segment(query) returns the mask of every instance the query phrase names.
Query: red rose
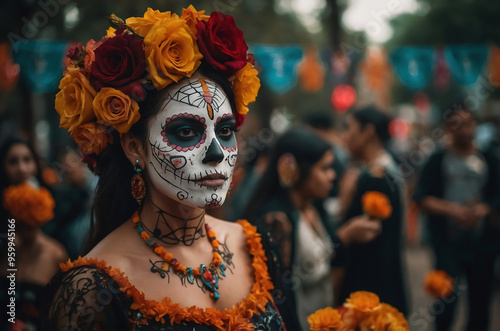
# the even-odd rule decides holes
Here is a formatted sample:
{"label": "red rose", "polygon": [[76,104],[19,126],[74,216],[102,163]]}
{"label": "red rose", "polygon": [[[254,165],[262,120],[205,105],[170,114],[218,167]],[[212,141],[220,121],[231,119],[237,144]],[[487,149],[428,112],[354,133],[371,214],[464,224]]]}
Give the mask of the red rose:
{"label": "red rose", "polygon": [[235,26],[234,17],[218,12],[212,12],[208,22],[202,21],[198,22],[196,26],[199,48],[205,59],[213,68],[221,71],[227,78],[246,65],[248,48],[243,37],[243,32]]}
{"label": "red rose", "polygon": [[141,81],[145,76],[146,70],[145,54],[143,48],[143,41],[136,36],[128,34],[119,34],[114,37],[106,40],[94,51],[95,57],[95,61],[92,63],[90,81],[93,87],[98,90],[104,87],[113,87],[134,98],[143,99],[143,91]]}
{"label": "red rose", "polygon": [[246,115],[239,114],[239,113],[235,111],[233,114],[235,118],[235,127],[238,128],[244,123],[246,117],[244,116]]}
{"label": "red rose", "polygon": [[80,42],[73,45],[73,46],[68,49],[66,56],[67,57],[72,61],[74,61],[78,62],[83,61],[85,54],[83,50],[83,44]]}

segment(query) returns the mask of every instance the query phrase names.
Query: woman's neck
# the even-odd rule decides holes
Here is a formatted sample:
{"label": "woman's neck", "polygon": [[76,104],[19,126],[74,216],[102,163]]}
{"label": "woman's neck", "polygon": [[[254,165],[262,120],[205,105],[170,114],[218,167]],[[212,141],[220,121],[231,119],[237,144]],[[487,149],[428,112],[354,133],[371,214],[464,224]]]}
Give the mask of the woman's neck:
{"label": "woman's neck", "polygon": [[304,210],[311,205],[311,199],[308,198],[304,196],[300,189],[296,188],[292,188],[289,192],[293,205],[300,211],[304,211]]}
{"label": "woman's neck", "polygon": [[190,207],[172,200],[156,203],[147,198],[139,213],[140,218],[146,229],[157,242],[169,245],[180,245],[191,246],[196,244],[200,238],[205,237],[205,209]]}
{"label": "woman's neck", "polygon": [[377,144],[373,143],[366,147],[364,151],[362,156],[362,160],[367,164],[369,164],[373,162],[378,159],[381,155],[385,154],[385,149],[379,144]]}

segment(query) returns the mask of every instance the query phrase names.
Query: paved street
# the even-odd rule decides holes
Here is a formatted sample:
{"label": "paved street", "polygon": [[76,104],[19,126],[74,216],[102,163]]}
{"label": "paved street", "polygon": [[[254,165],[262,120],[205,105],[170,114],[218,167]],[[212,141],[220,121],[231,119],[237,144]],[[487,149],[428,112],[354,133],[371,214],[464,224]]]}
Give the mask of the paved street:
{"label": "paved street", "polygon": [[[408,246],[405,251],[410,289],[411,307],[411,312],[408,317],[411,331],[434,331],[434,326],[431,312],[433,308],[433,299],[423,291],[423,283],[426,275],[431,269],[431,253],[429,249],[423,246]],[[459,302],[452,331],[464,331],[466,323],[466,313],[467,309],[466,304],[467,295],[466,288],[463,292],[459,292],[458,298]],[[489,331],[500,331],[500,283],[497,276],[497,280],[491,311],[492,318]],[[462,284],[465,289],[465,283]]]}

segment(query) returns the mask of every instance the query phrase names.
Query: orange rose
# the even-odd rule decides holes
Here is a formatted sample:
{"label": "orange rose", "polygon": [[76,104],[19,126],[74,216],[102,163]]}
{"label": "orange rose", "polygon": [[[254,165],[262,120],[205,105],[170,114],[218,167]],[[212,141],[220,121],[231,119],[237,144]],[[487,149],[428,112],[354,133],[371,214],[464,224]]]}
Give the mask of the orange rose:
{"label": "orange rose", "polygon": [[144,39],[145,50],[149,73],[155,87],[159,90],[173,82],[177,82],[184,77],[190,77],[200,65],[202,57],[197,44],[195,35],[188,26],[185,20],[175,15],[171,17],[157,22],[151,29]]}
{"label": "orange rose", "polygon": [[193,5],[189,5],[187,9],[183,8],[181,18],[185,20],[187,24],[193,33],[194,34],[196,35],[197,30],[196,29],[196,24],[200,21],[202,20],[207,22],[210,16],[206,15],[204,15],[205,11],[204,10],[200,11],[196,10]]}
{"label": "orange rose", "polygon": [[11,186],[4,190],[4,208],[9,211],[11,216],[15,219],[18,219],[31,226],[40,226],[53,218],[54,214],[55,202],[50,192],[45,187],[37,188],[26,182],[22,184],[14,186]]}
{"label": "orange rose", "polygon": [[392,212],[392,207],[389,198],[384,194],[380,192],[374,191],[370,191],[365,193],[362,197],[362,204],[364,212],[371,217],[379,219],[385,219],[391,216]]}
{"label": "orange rose", "polygon": [[168,19],[173,16],[178,17],[176,14],[172,15],[170,11],[165,12],[161,12],[158,10],[154,10],[151,8],[149,6],[143,17],[131,17],[126,19],[125,21],[128,26],[134,30],[134,32],[144,37],[147,35],[156,22],[164,19]]}
{"label": "orange rose", "polygon": [[425,291],[429,294],[436,298],[443,298],[448,297],[452,293],[454,286],[454,282],[453,278],[448,275],[445,271],[441,270],[433,270],[427,275],[425,280],[424,287]]}
{"label": "orange rose", "polygon": [[108,144],[113,142],[112,136],[106,132],[104,125],[100,125],[96,122],[92,121],[79,126],[75,128],[71,135],[79,146],[82,152],[87,155],[95,153],[95,154],[99,154]]}
{"label": "orange rose", "polygon": [[71,132],[76,126],[92,121],[95,117],[92,106],[92,102],[97,93],[90,84],[87,78],[82,74],[78,68],[68,68],[67,75],[61,79],[59,86],[60,90],[56,96],[55,107],[60,116],[60,127],[67,129]]}
{"label": "orange rose", "polygon": [[244,115],[248,113],[248,104],[255,101],[260,87],[260,80],[257,76],[258,72],[254,69],[252,64],[248,63],[243,68],[237,71],[233,84],[233,91],[235,98],[236,107],[239,114]]}
{"label": "orange rose", "polygon": [[358,291],[350,294],[350,296],[343,305],[347,308],[352,308],[359,311],[364,312],[371,312],[379,308],[380,308],[380,301],[379,297],[375,294],[371,292],[363,291]]}
{"label": "orange rose", "polygon": [[87,42],[87,43],[85,47],[86,57],[85,55],[84,62],[85,70],[88,74],[91,70],[92,64],[95,60],[95,57],[94,50],[99,47],[102,43],[102,41],[96,42],[92,39]]}
{"label": "orange rose", "polygon": [[102,88],[95,98],[93,102],[94,111],[97,118],[97,122],[106,125],[114,127],[121,134],[128,132],[131,126],[137,122],[140,118],[139,107],[136,101],[132,99],[122,92],[113,88]]}
{"label": "orange rose", "polygon": [[312,314],[308,316],[307,320],[310,325],[310,331],[334,331],[339,330],[345,325],[342,321],[342,317],[338,310],[330,307],[326,307],[328,308],[321,309]]}

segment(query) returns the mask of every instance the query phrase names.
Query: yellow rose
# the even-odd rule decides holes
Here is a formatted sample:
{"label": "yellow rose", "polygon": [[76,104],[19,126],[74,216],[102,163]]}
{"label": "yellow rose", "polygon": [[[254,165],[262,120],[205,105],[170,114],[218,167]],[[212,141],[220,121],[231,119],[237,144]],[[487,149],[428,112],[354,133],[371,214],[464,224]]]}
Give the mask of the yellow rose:
{"label": "yellow rose", "polygon": [[121,134],[128,132],[131,126],[137,122],[140,118],[139,107],[136,101],[132,99],[122,92],[113,88],[102,88],[93,101],[93,106],[98,123],[113,127]]}
{"label": "yellow rose", "polygon": [[151,8],[149,6],[143,17],[131,17],[126,19],[125,21],[128,26],[133,29],[135,33],[143,36],[143,37],[147,35],[156,22],[160,21],[158,20],[168,19],[172,17],[178,17],[176,14],[172,15],[170,11],[165,12],[161,12],[158,10],[154,10]]}
{"label": "yellow rose", "polygon": [[244,115],[248,114],[248,104],[255,101],[260,87],[260,80],[257,76],[258,72],[253,67],[252,63],[248,63],[236,73],[233,83],[233,91],[235,99],[236,107],[239,114]]}
{"label": "yellow rose", "polygon": [[159,90],[173,82],[177,82],[184,77],[190,77],[201,64],[202,55],[199,51],[195,35],[188,26],[185,20],[174,15],[170,18],[159,21],[154,25],[144,39],[145,51],[148,64],[149,73],[155,87]]}
{"label": "yellow rose", "polygon": [[116,36],[116,29],[112,27],[109,27],[107,31],[106,32],[106,37],[108,38],[112,38]]}
{"label": "yellow rose", "polygon": [[181,18],[185,20],[187,24],[193,33],[196,35],[197,30],[196,29],[196,24],[200,21],[202,20],[207,22],[210,16],[206,15],[204,15],[205,11],[204,10],[200,11],[196,10],[193,5],[189,5],[187,9],[183,8]]}
{"label": "yellow rose", "polygon": [[92,106],[92,102],[96,94],[96,92],[89,82],[87,78],[82,74],[78,68],[67,68],[67,75],[61,79],[59,86],[60,90],[56,96],[55,104],[55,108],[60,116],[60,127],[64,128],[71,132],[76,126],[83,124],[92,120],[95,118],[94,112]]}
{"label": "yellow rose", "polygon": [[107,133],[105,126],[101,125],[94,121],[92,121],[79,126],[75,128],[71,135],[79,146],[82,152],[86,154],[99,154],[106,147],[108,143],[113,143],[113,140],[111,134]]}

